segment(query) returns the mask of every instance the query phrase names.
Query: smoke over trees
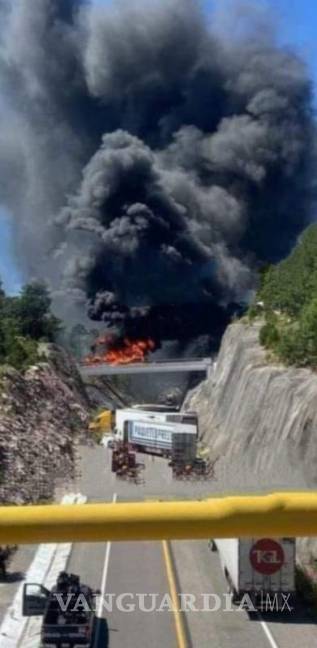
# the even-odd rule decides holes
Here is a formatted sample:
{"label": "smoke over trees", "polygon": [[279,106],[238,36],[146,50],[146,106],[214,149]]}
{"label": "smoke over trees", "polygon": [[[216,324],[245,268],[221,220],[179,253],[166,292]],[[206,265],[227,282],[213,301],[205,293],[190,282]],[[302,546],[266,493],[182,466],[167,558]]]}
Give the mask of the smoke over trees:
{"label": "smoke over trees", "polygon": [[0,114],[0,198],[15,218],[16,249],[28,277],[47,279],[52,287],[57,311],[79,321],[86,316],[120,327],[158,321],[165,308],[171,328],[171,304],[182,313],[186,304],[220,308],[245,299],[254,285],[255,270],[262,262],[278,260],[287,253],[310,217],[313,126],[311,106],[311,87],[304,64],[291,52],[278,46],[272,36],[248,32],[248,38],[221,37],[212,31],[194,0],[165,0],[117,2],[108,9],[73,0],[0,0],[1,14],[0,69],[1,91]]}

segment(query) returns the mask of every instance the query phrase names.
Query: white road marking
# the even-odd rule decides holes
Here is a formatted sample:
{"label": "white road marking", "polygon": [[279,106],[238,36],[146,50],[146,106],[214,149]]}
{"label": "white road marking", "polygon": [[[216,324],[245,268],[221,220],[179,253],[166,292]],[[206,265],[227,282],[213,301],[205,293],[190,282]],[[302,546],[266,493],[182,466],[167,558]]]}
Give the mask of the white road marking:
{"label": "white road marking", "polygon": [[[103,601],[105,597],[106,591],[108,573],[110,558],[111,545],[111,541],[108,541],[106,547],[105,559],[103,572],[101,586],[101,591],[99,603],[98,607],[97,612],[98,621],[96,631],[94,643],[94,648],[98,648],[98,645],[100,636],[101,624],[100,622],[102,617],[103,607]],[[115,503],[117,499],[117,494],[114,492],[112,502]]]}
{"label": "white road marking", "polygon": [[[0,627],[0,648],[18,648],[23,638],[23,648],[37,648],[40,643],[40,631],[42,620],[39,616],[29,619],[22,616],[22,605],[23,581],[17,591],[12,603],[8,609],[6,614]],[[59,572],[65,568],[72,545],[68,543],[58,545],[53,543],[49,544],[41,544],[38,548],[32,563],[27,572],[24,581],[36,583],[42,583],[46,586],[50,587],[55,583]],[[78,493],[63,496],[62,504],[83,503],[86,501],[86,497]]]}
{"label": "white road marking", "polygon": [[[45,587],[50,590],[55,584],[59,573],[64,570],[66,565],[72,548],[72,544],[68,543],[58,544],[51,564],[46,577],[42,582]],[[38,648],[40,645],[40,636],[43,619],[39,616],[28,618],[18,645],[24,648]]]}
{"label": "white road marking", "polygon": [[271,646],[271,648],[279,648],[267,624],[263,619],[260,613],[258,613],[258,617],[260,621],[260,623],[267,638]]}
{"label": "white road marking", "polygon": [[[72,543],[64,543],[56,545],[55,554],[45,579],[42,583],[49,591],[55,584],[58,576],[60,572],[65,570],[72,548]],[[19,645],[22,644],[23,648],[39,648],[40,644],[40,636],[42,624],[42,617],[34,617],[27,620]],[[61,504],[81,504],[86,503],[87,498],[79,493],[64,496]]]}

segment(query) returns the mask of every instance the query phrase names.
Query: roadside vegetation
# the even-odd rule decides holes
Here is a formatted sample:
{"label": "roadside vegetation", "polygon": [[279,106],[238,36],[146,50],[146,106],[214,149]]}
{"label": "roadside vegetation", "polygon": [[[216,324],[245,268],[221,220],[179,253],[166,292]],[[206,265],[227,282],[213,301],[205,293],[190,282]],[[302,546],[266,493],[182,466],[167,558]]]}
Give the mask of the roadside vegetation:
{"label": "roadside vegetation", "polygon": [[0,282],[0,365],[7,364],[21,370],[25,369],[38,360],[38,342],[42,341],[53,342],[61,328],[60,322],[51,312],[51,299],[47,288],[44,284],[38,282],[25,285],[18,296],[7,296]]}
{"label": "roadside vegetation", "polygon": [[275,266],[270,266],[262,270],[261,283],[254,302],[249,309],[248,315],[251,320],[258,316],[264,317],[265,321],[260,334],[261,343],[268,349],[272,350],[277,357],[287,364],[317,368],[317,225],[311,225],[304,232],[294,250],[288,258]]}

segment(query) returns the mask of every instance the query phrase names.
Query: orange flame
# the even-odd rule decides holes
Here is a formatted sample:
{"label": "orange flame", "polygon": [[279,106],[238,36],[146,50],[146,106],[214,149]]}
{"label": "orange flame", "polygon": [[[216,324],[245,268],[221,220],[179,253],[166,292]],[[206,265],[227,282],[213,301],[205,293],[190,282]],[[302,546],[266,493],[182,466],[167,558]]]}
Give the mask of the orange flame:
{"label": "orange flame", "polygon": [[153,340],[149,339],[132,341],[125,337],[120,345],[112,340],[110,337],[99,337],[94,346],[97,348],[104,345],[110,346],[106,352],[88,356],[84,361],[84,365],[94,365],[106,363],[112,365],[118,365],[145,362],[149,353],[155,349],[155,344]]}

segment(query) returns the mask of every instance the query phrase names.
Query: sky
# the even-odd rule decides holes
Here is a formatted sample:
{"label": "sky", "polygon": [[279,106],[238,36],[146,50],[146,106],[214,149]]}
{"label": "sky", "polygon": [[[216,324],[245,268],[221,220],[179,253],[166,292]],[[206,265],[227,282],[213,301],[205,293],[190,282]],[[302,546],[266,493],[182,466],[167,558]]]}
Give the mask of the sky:
{"label": "sky", "polygon": [[20,287],[23,282],[23,275],[19,270],[17,261],[16,261],[13,249],[13,240],[12,221],[9,214],[4,209],[0,207],[0,278],[7,293],[14,294],[18,293]]}
{"label": "sky", "polygon": [[[315,103],[317,108],[317,41],[316,37],[317,27],[317,0],[244,0],[244,4],[252,5],[257,8],[268,6],[272,13],[273,20],[277,25],[277,31],[282,42],[294,46],[307,62],[311,70],[315,91]],[[7,292],[13,294],[17,293],[24,279],[13,251],[13,240],[14,236],[13,225],[9,215],[0,205],[0,277]],[[202,0],[207,19],[211,18],[216,5],[220,3],[224,4],[228,0]],[[93,0],[101,4],[108,4],[115,0]]]}

